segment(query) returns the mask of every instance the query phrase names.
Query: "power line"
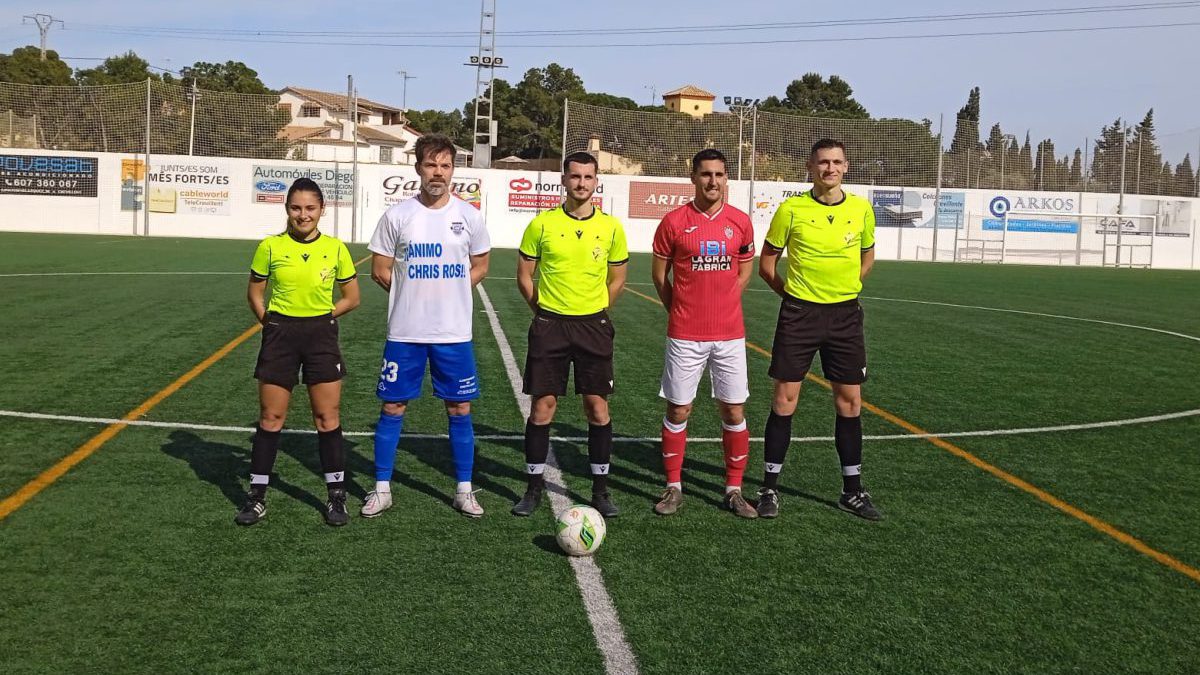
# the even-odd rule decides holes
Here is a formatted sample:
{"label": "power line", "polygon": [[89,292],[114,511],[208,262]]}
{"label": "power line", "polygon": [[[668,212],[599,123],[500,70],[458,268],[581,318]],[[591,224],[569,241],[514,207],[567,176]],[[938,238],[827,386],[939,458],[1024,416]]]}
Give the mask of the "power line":
{"label": "power line", "polygon": [[[960,32],[896,35],[743,40],[705,41],[705,46],[733,46],[886,41],[973,37],[985,37],[1076,33],[1193,27],[1200,26],[1200,21],[1150,24],[1005,30],[992,30],[976,32]],[[629,43],[603,43],[511,44],[506,49],[538,49],[561,48],[593,49],[598,48],[638,48],[695,47],[695,41],[679,42]],[[458,49],[471,48],[470,44],[420,43],[314,41],[303,42],[304,46],[373,47],[439,49],[447,48]],[[228,42],[296,45],[295,40],[274,40],[228,37],[175,36],[176,39],[191,39],[218,42]],[[119,34],[130,36],[157,37],[163,36],[130,31]]]}
{"label": "power line", "polygon": [[[778,30],[906,24],[1052,17],[1186,9],[1200,7],[1200,1],[1182,1],[1139,3],[1123,5],[1096,5],[1062,8],[942,14],[910,15],[857,19],[832,19],[791,22],[645,27],[497,31],[497,37],[633,35]],[[477,33],[466,31],[449,31],[393,32],[346,30],[299,31],[276,29],[219,29],[164,27],[135,27],[101,24],[72,24],[93,32],[105,32],[117,34],[157,34],[177,36],[257,36],[392,38],[426,37],[433,34],[443,37],[474,37]],[[442,45],[456,48],[469,45]]]}

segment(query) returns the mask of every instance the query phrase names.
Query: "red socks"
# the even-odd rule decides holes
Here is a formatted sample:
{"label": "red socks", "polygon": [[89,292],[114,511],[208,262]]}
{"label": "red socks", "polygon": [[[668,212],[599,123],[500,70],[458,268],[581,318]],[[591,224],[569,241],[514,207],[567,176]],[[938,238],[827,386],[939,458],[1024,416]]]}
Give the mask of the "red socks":
{"label": "red socks", "polygon": [[741,487],[749,453],[749,432],[744,419],[740,424],[734,425],[723,424],[722,441],[726,470],[726,487]]}
{"label": "red socks", "polygon": [[680,483],[682,467],[684,459],[687,439],[686,422],[679,424],[674,424],[664,418],[661,432],[663,464],[667,483]]}

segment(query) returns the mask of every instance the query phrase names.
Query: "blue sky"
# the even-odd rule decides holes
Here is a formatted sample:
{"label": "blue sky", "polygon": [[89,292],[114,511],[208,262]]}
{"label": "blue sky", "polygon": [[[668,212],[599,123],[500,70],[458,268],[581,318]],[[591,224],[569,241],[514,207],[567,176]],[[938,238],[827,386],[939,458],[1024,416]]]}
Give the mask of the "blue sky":
{"label": "blue sky", "polygon": [[[1019,0],[1007,3],[867,0],[833,5],[826,13],[796,0],[747,0],[727,3],[617,0],[593,3],[498,0],[498,52],[511,67],[500,75],[514,81],[528,68],[555,62],[574,68],[589,88],[648,102],[652,94],[691,82],[715,93],[759,97],[782,94],[787,83],[809,71],[843,76],[873,116],[945,119],[948,135],[971,86],[981,86],[985,130],[996,120],[1017,137],[1053,138],[1060,154],[1076,147],[1118,116],[1137,123],[1151,106],[1168,159],[1200,151],[1200,90],[1192,84],[1200,59],[1196,46],[1200,25],[1200,2],[1180,9],[936,22],[654,35],[505,36],[504,31],[752,24],[1053,9],[1118,4],[1113,0]],[[474,95],[474,71],[462,65],[475,50],[480,4],[474,0],[444,0],[439,3],[361,0],[334,11],[333,3],[302,0],[274,3],[221,0],[194,3],[135,0],[0,0],[0,52],[37,42],[36,28],[21,25],[21,15],[43,11],[67,22],[51,31],[50,46],[66,57],[104,57],[132,49],[155,65],[176,70],[197,61],[241,60],[257,70],[268,87],[295,85],[344,92],[347,74],[354,73],[360,95],[400,106],[402,68],[418,78],[408,82],[408,105],[414,108],[456,108]],[[231,41],[153,35],[151,28],[418,32],[421,37],[357,38],[283,35]],[[1112,31],[1002,35],[997,31],[1165,24],[1170,27]],[[560,44],[687,41],[683,46],[605,47],[530,47],[526,44]],[[324,46],[313,41],[339,41],[437,44],[445,47],[369,46]],[[867,41],[860,38],[935,33],[984,33],[977,36]],[[815,39],[855,40],[782,44],[745,44],[744,40]],[[114,34],[104,27],[118,24],[140,34]],[[704,46],[713,39],[743,44]],[[71,61],[77,68],[94,64],[88,61]]]}

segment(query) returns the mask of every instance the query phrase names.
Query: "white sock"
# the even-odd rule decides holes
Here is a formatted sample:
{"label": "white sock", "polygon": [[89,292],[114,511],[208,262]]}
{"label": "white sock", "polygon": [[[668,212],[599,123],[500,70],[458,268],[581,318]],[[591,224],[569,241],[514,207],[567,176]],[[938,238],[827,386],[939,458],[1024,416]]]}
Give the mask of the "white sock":
{"label": "white sock", "polygon": [[725,488],[725,493],[728,494],[732,492],[741,490],[741,486],[737,486],[727,485]]}
{"label": "white sock", "polygon": [[472,490],[472,483],[469,481],[461,481],[457,483],[456,492],[460,494],[465,493],[470,493]]}
{"label": "white sock", "polygon": [[377,479],[375,486],[375,491],[381,493],[386,493],[390,494],[390,481],[378,481]]}
{"label": "white sock", "polygon": [[667,483],[667,488],[674,488],[682,491],[682,486],[681,482],[671,482]]}

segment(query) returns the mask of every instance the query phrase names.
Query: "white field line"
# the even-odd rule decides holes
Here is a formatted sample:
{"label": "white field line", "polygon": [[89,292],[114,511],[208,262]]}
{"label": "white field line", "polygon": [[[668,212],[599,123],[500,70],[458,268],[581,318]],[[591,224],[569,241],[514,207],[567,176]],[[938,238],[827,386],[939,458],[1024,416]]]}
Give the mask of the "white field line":
{"label": "white field line", "polygon": [[[636,659],[626,638],[615,607],[605,586],[601,570],[593,557],[569,557],[598,647],[604,658],[606,674],[636,674],[638,670]],[[488,294],[481,283],[477,289],[503,360],[508,378],[523,418],[529,418],[531,406],[529,398],[521,390],[522,377],[517,367],[515,358]],[[563,477],[551,446],[544,475],[554,514],[562,512],[570,506]]]}
{"label": "white field line", "polygon": [[[1025,435],[1119,427],[1153,423],[1196,416],[1200,416],[1200,408],[1171,413],[1106,421],[1051,426],[913,434],[864,435],[864,441],[872,441]],[[0,410],[0,417],[106,425],[120,423],[128,426],[207,431],[251,433],[256,430],[252,427],[230,426],[195,423],[140,420],[127,421],[114,418],[89,417],[8,410]],[[660,437],[614,437],[614,443],[660,443]],[[477,440],[496,441],[510,441],[523,440],[523,435],[476,435]],[[833,442],[832,436],[794,437],[792,443],[819,442]],[[404,438],[447,440],[447,434],[428,434],[406,433]],[[553,436],[552,442],[586,443],[587,437],[565,437]],[[721,443],[721,437],[689,437],[689,443]],[[374,431],[346,431],[343,435],[353,437],[373,437]],[[317,433],[310,429],[283,429],[285,434],[310,435]],[[763,437],[751,437],[751,442],[763,442]]]}
{"label": "white field line", "polygon": [[1125,323],[1039,312],[940,302],[868,296],[860,296],[864,299],[880,301],[930,305],[1014,314],[1090,323],[1127,328],[1163,334],[1181,338],[1192,341],[1200,342],[1200,337],[1168,330]]}
{"label": "white field line", "polygon": [[[1014,314],[1099,324],[1158,333],[1193,341],[1200,342],[1200,337],[1168,330],[1125,323],[1065,315],[1010,309],[941,302],[870,296],[859,296],[866,300],[918,304]],[[81,276],[177,276],[200,275],[246,275],[245,271],[231,272],[209,271],[136,271],[118,272],[60,272],[14,273],[0,274],[0,278],[30,277]],[[489,280],[515,280],[515,277],[489,276]],[[644,282],[626,282],[631,286],[652,286],[652,284]],[[768,289],[753,289],[745,289],[749,292],[774,293]]]}
{"label": "white field line", "polygon": [[[1158,333],[1173,336],[1192,341],[1200,342],[1200,337],[1174,331],[1126,323],[1048,313],[1010,309],[932,301],[927,301],[862,295],[860,298],[866,300],[919,304],[1023,315],[1106,325]],[[745,292],[775,293],[769,289],[748,288]],[[627,282],[626,285],[635,286],[651,286],[654,284],[641,282]],[[489,280],[497,279],[502,280],[515,280],[515,277],[494,277],[488,276]]]}

